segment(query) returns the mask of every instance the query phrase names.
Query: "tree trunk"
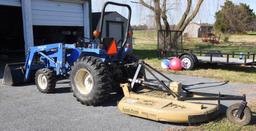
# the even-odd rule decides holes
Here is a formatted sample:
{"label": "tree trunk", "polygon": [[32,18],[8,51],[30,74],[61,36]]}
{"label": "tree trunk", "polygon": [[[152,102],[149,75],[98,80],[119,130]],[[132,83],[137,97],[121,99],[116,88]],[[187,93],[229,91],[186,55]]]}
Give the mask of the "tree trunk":
{"label": "tree trunk", "polygon": [[180,28],[179,30],[183,32],[191,21],[193,20],[198,13],[202,4],[204,0],[198,0],[198,1],[195,8],[192,13],[186,20]]}
{"label": "tree trunk", "polygon": [[160,0],[154,0],[154,4],[155,8],[154,10],[155,14],[155,18],[157,30],[162,30],[161,19],[161,13]]}
{"label": "tree trunk", "polygon": [[170,26],[168,21],[167,10],[167,0],[163,0],[162,5],[161,9],[162,8],[161,16],[165,26],[165,30],[170,30]]}
{"label": "tree trunk", "polygon": [[170,30],[170,25],[169,24],[167,15],[164,13],[162,13],[162,19],[164,23],[165,26],[165,30]]}
{"label": "tree trunk", "polygon": [[161,21],[160,16],[156,14],[155,14],[156,28],[158,30],[162,30]]}
{"label": "tree trunk", "polygon": [[[162,24],[161,22],[163,22],[165,27],[164,29],[166,30],[170,30],[170,26],[168,20],[167,11],[168,13],[167,4],[167,0],[152,0],[154,4],[153,6],[143,0],[139,0],[141,5],[142,5],[145,7],[146,7],[154,12],[154,16],[157,30],[161,30],[163,29]],[[201,6],[204,0],[196,0],[197,2],[195,9],[191,12],[192,2],[192,0],[187,0],[187,4],[186,9],[181,18],[179,22],[175,28],[177,30],[183,32],[191,21],[193,20],[198,13]],[[168,37],[172,37],[171,42],[171,48],[178,48],[177,42],[178,44],[178,39],[181,37],[182,33],[178,32],[173,33],[175,34],[170,35],[169,33],[165,34],[167,38]],[[188,14],[192,13],[191,14],[191,15]]]}

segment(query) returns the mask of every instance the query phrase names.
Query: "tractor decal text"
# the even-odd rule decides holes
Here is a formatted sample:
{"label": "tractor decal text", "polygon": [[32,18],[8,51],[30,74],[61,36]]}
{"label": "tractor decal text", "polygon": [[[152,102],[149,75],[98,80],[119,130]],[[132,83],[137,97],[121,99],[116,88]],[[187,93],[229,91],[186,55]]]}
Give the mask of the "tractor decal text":
{"label": "tractor decal text", "polygon": [[139,114],[139,111],[134,109],[124,108],[123,107],[123,111],[129,114]]}

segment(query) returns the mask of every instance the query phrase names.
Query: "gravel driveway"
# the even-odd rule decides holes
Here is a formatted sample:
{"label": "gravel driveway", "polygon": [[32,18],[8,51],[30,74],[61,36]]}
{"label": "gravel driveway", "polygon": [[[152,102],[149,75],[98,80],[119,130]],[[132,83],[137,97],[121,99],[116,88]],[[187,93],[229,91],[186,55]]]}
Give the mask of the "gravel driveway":
{"label": "gravel driveway", "polygon": [[[25,130],[23,131],[38,130],[51,130],[55,131],[62,130],[77,130],[100,131],[118,130],[127,131],[137,131],[141,130],[150,131],[154,131],[165,130],[169,128],[183,128],[185,125],[162,123],[152,121],[129,116],[120,113],[115,105],[120,98],[114,94],[110,101],[103,106],[97,107],[90,107],[82,105],[75,100],[70,90],[69,82],[66,80],[58,83],[57,93],[53,94],[43,94],[39,93],[34,85],[18,87],[11,87],[0,85],[0,130],[3,131]],[[186,88],[196,91],[204,91],[217,93],[220,92],[232,94],[240,94],[247,93],[249,101],[255,99],[256,95],[256,85],[250,84],[231,84],[227,82],[220,82],[210,79],[193,77],[178,75],[168,75],[176,81],[184,82],[182,83],[188,87]],[[233,102],[225,102],[224,105],[229,105]]]}

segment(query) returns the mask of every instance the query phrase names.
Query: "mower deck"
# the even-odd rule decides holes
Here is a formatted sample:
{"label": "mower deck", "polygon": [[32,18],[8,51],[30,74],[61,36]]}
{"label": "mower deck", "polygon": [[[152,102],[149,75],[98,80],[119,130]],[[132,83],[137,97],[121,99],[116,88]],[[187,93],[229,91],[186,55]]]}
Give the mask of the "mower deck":
{"label": "mower deck", "polygon": [[[180,101],[176,100],[173,96],[167,94],[161,91],[158,91],[146,89],[141,90],[135,93],[136,92],[129,91],[128,84],[124,84],[122,87],[125,95],[125,97],[119,102],[118,107],[121,112],[127,114],[144,118],[159,121],[177,123],[198,123],[207,121],[217,115],[219,110],[219,106],[218,101],[197,100],[193,100]],[[194,97],[200,97],[199,95]]]}

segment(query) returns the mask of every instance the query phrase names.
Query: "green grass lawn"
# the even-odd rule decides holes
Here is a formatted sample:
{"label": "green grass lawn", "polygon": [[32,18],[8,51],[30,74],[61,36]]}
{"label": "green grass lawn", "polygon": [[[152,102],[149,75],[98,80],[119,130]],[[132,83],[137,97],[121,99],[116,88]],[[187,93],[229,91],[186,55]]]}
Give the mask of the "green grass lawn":
{"label": "green grass lawn", "polygon": [[[185,71],[177,72],[169,71],[161,69],[160,65],[161,59],[158,58],[156,51],[157,47],[157,43],[156,32],[152,31],[135,31],[134,34],[135,39],[134,50],[135,54],[148,63],[159,70],[173,73],[180,74],[205,77],[214,78],[227,81],[233,82],[252,83],[256,83],[256,69],[251,67],[234,66],[228,65],[220,65],[202,64],[198,69],[191,71]],[[249,51],[256,51],[256,38],[252,38],[251,36],[243,35],[235,35],[230,37],[231,42],[227,43],[222,43],[218,45],[213,45],[201,42],[201,39],[184,39],[184,47],[192,49],[198,48],[208,50],[219,50],[223,52],[240,51],[248,52]],[[255,39],[255,43],[251,42]],[[239,43],[239,40],[244,41]],[[248,43],[243,43],[246,42]]]}

